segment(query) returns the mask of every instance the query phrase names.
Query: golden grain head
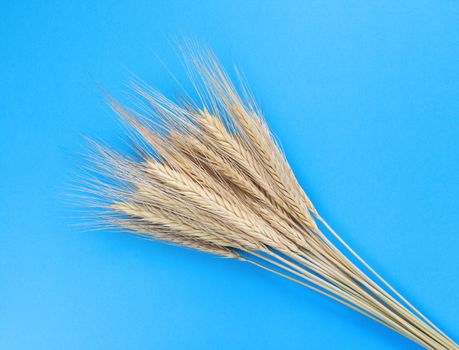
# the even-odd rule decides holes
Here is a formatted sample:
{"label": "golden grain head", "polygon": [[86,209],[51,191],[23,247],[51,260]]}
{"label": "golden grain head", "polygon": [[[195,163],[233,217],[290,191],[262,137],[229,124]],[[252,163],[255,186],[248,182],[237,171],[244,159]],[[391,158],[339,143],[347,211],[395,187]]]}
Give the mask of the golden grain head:
{"label": "golden grain head", "polygon": [[189,69],[200,100],[198,105],[190,100],[172,101],[142,83],[137,82],[134,87],[142,108],[133,109],[123,106],[109,96],[108,103],[129,127],[132,135],[131,140],[135,155],[125,154],[92,142],[91,171],[83,183],[84,191],[99,208],[100,217],[110,226],[114,225],[140,235],[226,257],[239,258],[312,288],[382,323],[427,348],[436,349],[453,349],[457,346],[379,276],[374,276],[387,288],[382,287],[366,274],[321,231],[317,222],[321,222],[339,242],[373,274],[372,269],[342,241],[320,216],[299,184],[260,112],[244,86],[241,96],[209,50],[201,50],[188,55]]}

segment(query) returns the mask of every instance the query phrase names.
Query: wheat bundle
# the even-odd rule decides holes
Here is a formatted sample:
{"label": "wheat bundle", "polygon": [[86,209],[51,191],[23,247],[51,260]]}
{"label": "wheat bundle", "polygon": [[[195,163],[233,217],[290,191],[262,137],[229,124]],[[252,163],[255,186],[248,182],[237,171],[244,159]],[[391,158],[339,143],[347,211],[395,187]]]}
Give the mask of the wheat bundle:
{"label": "wheat bundle", "polygon": [[457,345],[397,292],[355,253],[323,220],[297,181],[261,114],[245,88],[236,89],[211,52],[204,50],[189,54],[190,75],[197,91],[199,103],[193,103],[190,99],[173,102],[138,80],[134,85],[138,103],[134,109],[125,107],[108,97],[111,106],[133,130],[131,139],[135,155],[128,155],[93,142],[94,153],[91,157],[93,174],[85,178],[84,191],[96,200],[97,214],[104,222],[146,236],[226,257],[240,259],[282,276],[325,295],[383,324],[428,349],[458,349]]}

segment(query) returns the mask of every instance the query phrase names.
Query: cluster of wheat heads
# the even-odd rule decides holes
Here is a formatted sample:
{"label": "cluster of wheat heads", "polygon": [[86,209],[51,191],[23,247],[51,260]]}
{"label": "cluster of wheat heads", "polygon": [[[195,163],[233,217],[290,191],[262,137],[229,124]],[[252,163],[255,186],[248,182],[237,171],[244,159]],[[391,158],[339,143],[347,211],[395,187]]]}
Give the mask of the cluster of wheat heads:
{"label": "cluster of wheat heads", "polygon": [[197,90],[197,104],[188,99],[174,102],[139,81],[133,84],[137,103],[134,108],[127,108],[108,97],[111,107],[130,126],[132,144],[135,155],[128,155],[97,143],[92,144],[95,150],[91,158],[96,168],[96,175],[86,177],[85,192],[97,197],[98,215],[106,222],[141,235],[227,257],[239,259],[275,273],[323,294],[381,323],[429,349],[457,349],[457,345],[389,285],[356,254],[322,219],[299,184],[258,109],[244,88],[236,89],[211,53],[191,54],[189,61],[193,70],[190,74]]}

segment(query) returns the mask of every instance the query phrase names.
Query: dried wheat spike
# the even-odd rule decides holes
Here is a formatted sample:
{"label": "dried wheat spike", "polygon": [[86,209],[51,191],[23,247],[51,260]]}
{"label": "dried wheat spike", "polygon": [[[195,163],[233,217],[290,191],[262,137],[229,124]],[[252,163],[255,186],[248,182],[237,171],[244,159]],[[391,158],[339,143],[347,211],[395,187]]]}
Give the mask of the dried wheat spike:
{"label": "dried wheat spike", "polygon": [[[373,270],[334,232],[320,216],[296,179],[284,155],[279,148],[259,110],[244,87],[241,96],[209,50],[188,51],[187,63],[198,97],[198,103],[188,100],[175,103],[139,81],[132,86],[137,95],[137,109],[126,108],[109,97],[108,102],[115,112],[125,121],[132,131],[131,140],[135,155],[123,154],[93,142],[94,153],[90,156],[93,167],[83,186],[85,191],[99,209],[96,213],[108,225],[113,225],[141,235],[227,257],[240,259],[287,278],[317,291],[381,323],[429,349],[458,349],[457,345],[416,309]],[[317,223],[322,223],[327,230],[322,231]],[[332,242],[337,239],[341,249]]]}

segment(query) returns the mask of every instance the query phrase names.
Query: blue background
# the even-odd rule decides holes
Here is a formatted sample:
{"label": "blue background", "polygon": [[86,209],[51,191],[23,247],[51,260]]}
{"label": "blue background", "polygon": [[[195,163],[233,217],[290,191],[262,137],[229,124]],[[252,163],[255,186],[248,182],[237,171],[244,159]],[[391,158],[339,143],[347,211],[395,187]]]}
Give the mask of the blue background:
{"label": "blue background", "polygon": [[236,63],[243,70],[274,132],[280,138],[295,172],[322,214],[362,256],[455,339],[459,339],[458,195],[459,85],[459,3],[455,1],[347,1],[176,1],[103,1],[3,1],[0,21],[0,349],[414,349],[418,347],[393,332],[329,300],[251,266],[185,249],[142,240],[119,232],[87,232],[77,227],[70,208],[60,198],[75,166],[73,154],[84,150],[79,133],[101,138],[117,145],[122,131],[104,105],[95,80],[117,95],[125,91],[130,70],[171,96],[180,90],[155,55],[159,56],[180,80],[184,78],[174,53],[174,38],[193,37],[211,46],[226,67]]}

